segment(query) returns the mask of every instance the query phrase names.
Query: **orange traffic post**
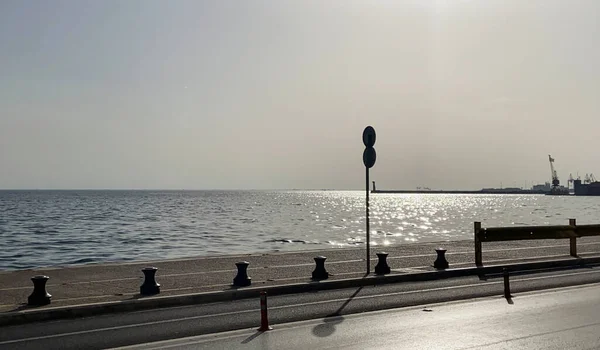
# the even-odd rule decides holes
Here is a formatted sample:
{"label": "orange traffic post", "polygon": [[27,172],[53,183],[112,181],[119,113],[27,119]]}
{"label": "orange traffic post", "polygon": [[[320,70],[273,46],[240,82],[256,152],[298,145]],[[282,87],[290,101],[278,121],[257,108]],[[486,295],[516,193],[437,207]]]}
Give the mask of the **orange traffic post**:
{"label": "orange traffic post", "polygon": [[259,329],[257,330],[262,332],[272,330],[273,328],[269,325],[267,309],[267,292],[265,291],[261,291],[260,294],[261,317],[261,325]]}

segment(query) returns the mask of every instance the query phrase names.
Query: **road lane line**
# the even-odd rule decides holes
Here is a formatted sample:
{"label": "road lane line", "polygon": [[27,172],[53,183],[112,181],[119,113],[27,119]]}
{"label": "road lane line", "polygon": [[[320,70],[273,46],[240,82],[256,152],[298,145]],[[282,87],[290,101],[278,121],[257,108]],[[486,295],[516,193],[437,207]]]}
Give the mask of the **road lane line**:
{"label": "road lane line", "polygon": [[199,319],[213,317],[233,315],[244,313],[254,312],[258,313],[261,309],[257,309],[237,311],[233,312],[213,314],[208,315],[194,316],[182,318],[148,322],[125,325],[112,327],[108,327],[89,330],[71,332],[34,337],[18,339],[0,342],[0,345],[10,344],[38,340],[55,338],[101,332],[140,327],[152,325],[157,325],[176,322]]}

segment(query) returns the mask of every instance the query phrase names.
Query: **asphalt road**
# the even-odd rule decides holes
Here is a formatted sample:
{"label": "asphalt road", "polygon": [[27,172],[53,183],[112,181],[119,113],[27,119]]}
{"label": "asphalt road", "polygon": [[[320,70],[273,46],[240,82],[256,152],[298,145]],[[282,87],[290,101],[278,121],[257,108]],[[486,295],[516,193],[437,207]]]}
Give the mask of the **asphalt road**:
{"label": "asphalt road", "polygon": [[[259,300],[240,300],[235,302],[206,304],[100,316],[87,318],[36,323],[0,328],[0,348],[21,349],[36,349],[42,347],[46,349],[96,349],[122,346],[256,327],[260,324],[260,309]],[[278,324],[379,310],[436,303],[480,297],[500,296],[503,292],[503,276],[488,276],[487,280],[473,277],[413,283],[406,283],[288,295],[269,298],[269,319],[274,327]],[[528,291],[600,282],[600,267],[587,267],[577,269],[512,275],[510,284],[512,293],[518,301],[519,294]]]}
{"label": "asphalt road", "polygon": [[554,289],[546,292],[532,292],[522,295],[511,304],[500,298],[487,298],[469,302],[455,302],[432,305],[426,308],[409,308],[286,324],[268,332],[258,333],[252,329],[194,337],[129,347],[128,350],[169,349],[320,349],[442,349],[446,350],[467,349],[497,350],[502,349],[542,349],[546,350],[581,349],[598,349],[600,345],[600,283],[586,287]]}

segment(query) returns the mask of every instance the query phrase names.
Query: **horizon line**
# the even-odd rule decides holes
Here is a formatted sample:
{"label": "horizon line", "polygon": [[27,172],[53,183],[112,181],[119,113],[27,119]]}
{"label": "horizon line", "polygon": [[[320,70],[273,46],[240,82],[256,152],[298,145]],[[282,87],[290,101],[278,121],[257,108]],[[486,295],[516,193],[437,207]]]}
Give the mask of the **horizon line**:
{"label": "horizon line", "polygon": [[203,189],[169,188],[11,188],[0,188],[0,191],[360,191],[365,189],[339,189],[317,188],[282,188],[260,189],[253,188],[247,189],[240,188],[238,189],[233,188],[227,189],[219,188]]}

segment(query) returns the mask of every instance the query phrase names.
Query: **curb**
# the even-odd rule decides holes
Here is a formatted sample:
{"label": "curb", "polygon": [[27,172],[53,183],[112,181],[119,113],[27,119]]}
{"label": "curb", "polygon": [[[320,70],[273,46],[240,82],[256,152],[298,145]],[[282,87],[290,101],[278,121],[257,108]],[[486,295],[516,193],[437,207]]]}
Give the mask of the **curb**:
{"label": "curb", "polygon": [[404,274],[395,274],[379,276],[373,275],[361,278],[319,281],[264,287],[250,287],[241,289],[170,296],[163,296],[149,297],[142,299],[52,308],[40,310],[8,312],[0,315],[0,327],[5,326],[53,320],[94,316],[104,314],[145,310],[159,308],[238,300],[259,297],[261,291],[265,291],[272,296],[301,293],[305,292],[397,283],[422,281],[479,275],[500,274],[505,267],[510,272],[541,269],[564,268],[600,264],[600,257],[584,258],[485,266],[450,269],[435,271]]}

